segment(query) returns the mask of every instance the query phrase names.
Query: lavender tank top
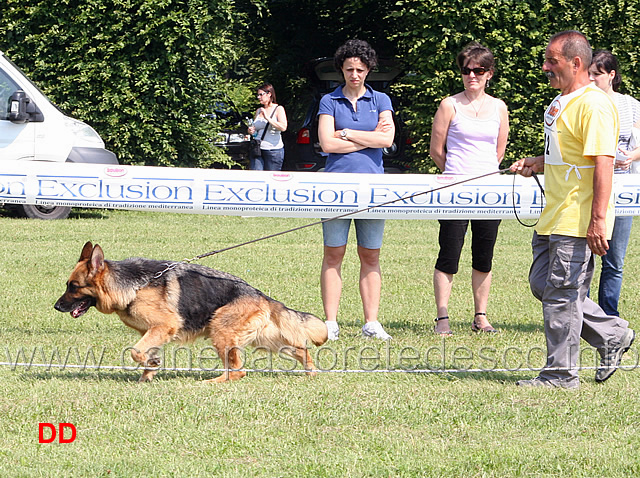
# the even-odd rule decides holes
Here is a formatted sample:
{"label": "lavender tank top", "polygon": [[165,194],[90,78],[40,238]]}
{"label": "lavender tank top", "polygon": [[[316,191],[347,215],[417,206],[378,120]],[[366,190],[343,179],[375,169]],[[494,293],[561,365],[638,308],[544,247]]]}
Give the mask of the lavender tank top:
{"label": "lavender tank top", "polygon": [[444,174],[480,175],[498,170],[497,143],[500,125],[500,119],[497,107],[498,102],[492,99],[494,106],[494,113],[488,118],[479,119],[467,116],[459,112],[454,102],[455,115],[449,126],[446,144],[447,151]]}

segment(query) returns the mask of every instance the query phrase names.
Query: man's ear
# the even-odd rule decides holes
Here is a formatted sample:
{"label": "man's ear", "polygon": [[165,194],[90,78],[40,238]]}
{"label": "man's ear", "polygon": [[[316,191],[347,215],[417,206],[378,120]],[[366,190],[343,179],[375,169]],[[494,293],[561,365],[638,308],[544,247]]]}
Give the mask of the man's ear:
{"label": "man's ear", "polygon": [[575,57],[574,57],[572,61],[573,65],[573,69],[576,73],[582,69],[584,65],[581,58],[577,56]]}

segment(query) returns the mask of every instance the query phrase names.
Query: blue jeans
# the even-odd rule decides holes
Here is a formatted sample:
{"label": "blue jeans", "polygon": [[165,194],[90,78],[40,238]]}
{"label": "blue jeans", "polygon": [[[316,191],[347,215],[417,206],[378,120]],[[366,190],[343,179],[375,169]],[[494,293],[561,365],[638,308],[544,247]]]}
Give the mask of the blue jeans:
{"label": "blue jeans", "polygon": [[278,148],[280,149],[269,150],[261,149],[261,157],[250,157],[250,170],[257,170],[280,171],[282,168],[284,157],[284,148]]}
{"label": "blue jeans", "polygon": [[614,228],[607,252],[602,258],[602,269],[599,283],[598,300],[599,305],[608,315],[619,316],[618,306],[623,277],[623,272],[624,260],[632,226],[633,216],[617,216],[614,224]]}
{"label": "blue jeans", "polygon": [[[356,231],[357,242],[358,246],[368,249],[380,249],[382,245],[385,223],[385,219],[353,219]],[[322,224],[323,228],[323,241],[325,246],[330,247],[339,247],[347,245],[350,226],[352,219],[336,219]]]}

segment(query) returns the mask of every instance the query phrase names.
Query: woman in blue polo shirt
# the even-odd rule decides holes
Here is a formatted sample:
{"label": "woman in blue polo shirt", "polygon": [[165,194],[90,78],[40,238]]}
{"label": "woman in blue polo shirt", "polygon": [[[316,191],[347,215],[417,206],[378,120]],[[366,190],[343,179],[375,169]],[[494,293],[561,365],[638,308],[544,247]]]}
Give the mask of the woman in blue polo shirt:
{"label": "woman in blue polo shirt", "polygon": [[[334,56],[335,68],[343,74],[345,83],[321,99],[318,112],[319,120],[318,133],[320,144],[324,152],[328,153],[325,172],[384,174],[382,148],[391,146],[395,133],[390,99],[386,94],[375,91],[365,83],[369,71],[377,66],[377,54],[367,42],[359,40],[349,40],[337,50]],[[384,219],[354,219],[360,263],[360,292],[363,304],[365,323],[363,327],[363,336],[387,340],[391,338],[377,319],[381,292],[381,275],[379,259],[384,229]],[[342,286],[341,267],[346,248],[351,219],[340,219],[323,223],[324,254],[321,272],[321,289],[329,339],[338,340],[337,316]]]}

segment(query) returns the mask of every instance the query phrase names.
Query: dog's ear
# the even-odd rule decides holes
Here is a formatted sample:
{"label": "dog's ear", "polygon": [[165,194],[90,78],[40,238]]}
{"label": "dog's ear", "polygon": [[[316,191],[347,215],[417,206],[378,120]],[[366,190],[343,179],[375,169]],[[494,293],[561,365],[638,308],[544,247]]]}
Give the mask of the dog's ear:
{"label": "dog's ear", "polygon": [[91,274],[96,273],[100,271],[104,268],[104,255],[103,251],[100,246],[96,244],[93,248],[91,255],[89,266],[89,270]]}
{"label": "dog's ear", "polygon": [[84,260],[88,260],[91,256],[92,250],[93,250],[93,246],[91,242],[89,240],[83,247],[79,261],[80,262]]}

